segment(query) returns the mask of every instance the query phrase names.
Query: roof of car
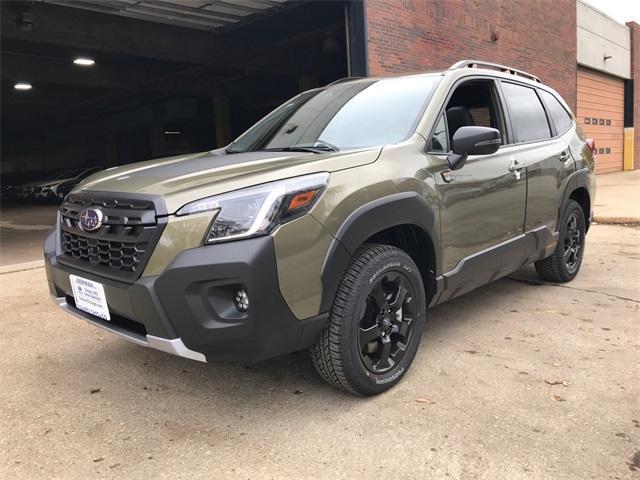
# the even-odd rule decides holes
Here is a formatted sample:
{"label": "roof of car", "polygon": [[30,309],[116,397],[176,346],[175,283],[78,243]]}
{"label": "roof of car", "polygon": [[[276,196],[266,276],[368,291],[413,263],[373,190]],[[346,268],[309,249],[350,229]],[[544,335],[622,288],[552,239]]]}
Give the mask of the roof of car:
{"label": "roof of car", "polygon": [[474,75],[481,74],[494,76],[502,78],[520,81],[537,86],[544,86],[539,77],[528,72],[503,65],[494,63],[476,60],[462,60],[452,65],[447,69],[443,70],[427,71],[411,73],[390,77],[345,77],[337,80],[327,85],[328,86],[349,82],[361,80],[381,80],[391,78],[398,78],[422,76],[445,75],[454,73],[458,76]]}

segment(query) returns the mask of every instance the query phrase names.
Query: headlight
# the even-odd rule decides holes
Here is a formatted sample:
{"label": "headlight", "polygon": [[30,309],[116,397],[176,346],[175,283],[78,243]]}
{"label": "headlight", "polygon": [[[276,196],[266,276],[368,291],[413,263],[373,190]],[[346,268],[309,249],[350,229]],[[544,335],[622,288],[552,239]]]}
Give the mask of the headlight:
{"label": "headlight", "polygon": [[177,211],[176,215],[181,216],[213,210],[213,221],[204,243],[208,244],[222,241],[266,235],[282,224],[307,213],[317,201],[328,183],[329,173],[318,173],[264,184],[195,201],[184,206]]}

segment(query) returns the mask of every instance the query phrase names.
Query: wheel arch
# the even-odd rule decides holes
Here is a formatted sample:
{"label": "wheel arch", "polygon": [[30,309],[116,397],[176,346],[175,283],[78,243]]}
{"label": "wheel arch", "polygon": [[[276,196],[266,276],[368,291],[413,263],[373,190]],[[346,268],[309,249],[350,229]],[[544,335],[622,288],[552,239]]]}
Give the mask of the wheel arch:
{"label": "wheel arch", "polygon": [[591,199],[588,190],[584,186],[580,186],[572,191],[569,196],[569,198],[577,202],[581,207],[583,211],[586,223],[587,231],[590,225]]}
{"label": "wheel arch", "polygon": [[338,286],[353,256],[361,246],[367,243],[378,243],[396,246],[407,252],[418,266],[425,285],[428,305],[436,290],[435,278],[440,270],[438,223],[437,211],[428,204],[424,197],[415,192],[406,192],[392,195],[378,199],[361,206],[352,212],[341,225],[325,257],[322,270],[322,279],[323,291],[321,303],[321,311],[327,311],[331,308]]}
{"label": "wheel arch", "polygon": [[564,192],[558,213],[556,227],[556,231],[559,227],[559,222],[569,200],[573,200],[580,204],[583,210],[585,216],[587,232],[592,220],[593,195],[595,184],[595,180],[592,172],[585,168],[572,173],[567,180]]}

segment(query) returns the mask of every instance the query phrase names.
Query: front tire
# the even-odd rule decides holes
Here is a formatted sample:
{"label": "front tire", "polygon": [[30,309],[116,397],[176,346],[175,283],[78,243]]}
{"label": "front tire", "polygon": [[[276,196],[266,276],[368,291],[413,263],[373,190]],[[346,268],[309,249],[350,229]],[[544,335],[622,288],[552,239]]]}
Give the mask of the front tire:
{"label": "front tire", "polygon": [[586,223],[584,213],[581,206],[575,200],[569,200],[559,223],[559,239],[555,250],[552,255],[534,264],[538,274],[542,279],[550,282],[563,283],[573,280],[579,271],[582,261],[584,252],[586,229]]}
{"label": "front tire", "polygon": [[364,395],[374,395],[384,392],[398,383],[411,365],[419,346],[426,312],[426,299],[424,287],[418,268],[408,254],[395,247],[383,245],[366,245],[355,255],[338,288],[330,314],[329,324],[311,351],[313,363],[321,377],[331,385],[355,394]]}

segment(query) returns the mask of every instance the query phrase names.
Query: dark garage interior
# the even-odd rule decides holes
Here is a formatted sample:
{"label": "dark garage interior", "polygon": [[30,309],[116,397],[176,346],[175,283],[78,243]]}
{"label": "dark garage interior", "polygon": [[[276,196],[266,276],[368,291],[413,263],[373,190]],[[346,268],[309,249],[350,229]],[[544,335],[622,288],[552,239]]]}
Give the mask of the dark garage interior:
{"label": "dark garage interior", "polygon": [[150,159],[204,151],[225,145],[264,115],[299,92],[345,77],[366,75],[364,8],[361,1],[225,0],[46,0],[42,1],[0,1],[1,27],[1,129],[0,182],[2,197],[0,211],[0,265],[32,260],[40,256],[42,238],[55,220],[57,204],[82,178],[97,170]]}
{"label": "dark garage interior", "polygon": [[303,90],[329,83],[341,77],[366,75],[362,6],[361,2],[262,0],[156,0],[88,1],[56,1],[2,2],[2,144],[1,161],[3,193],[10,185],[57,177],[91,167],[102,168],[155,158],[222,147],[279,104]]}

